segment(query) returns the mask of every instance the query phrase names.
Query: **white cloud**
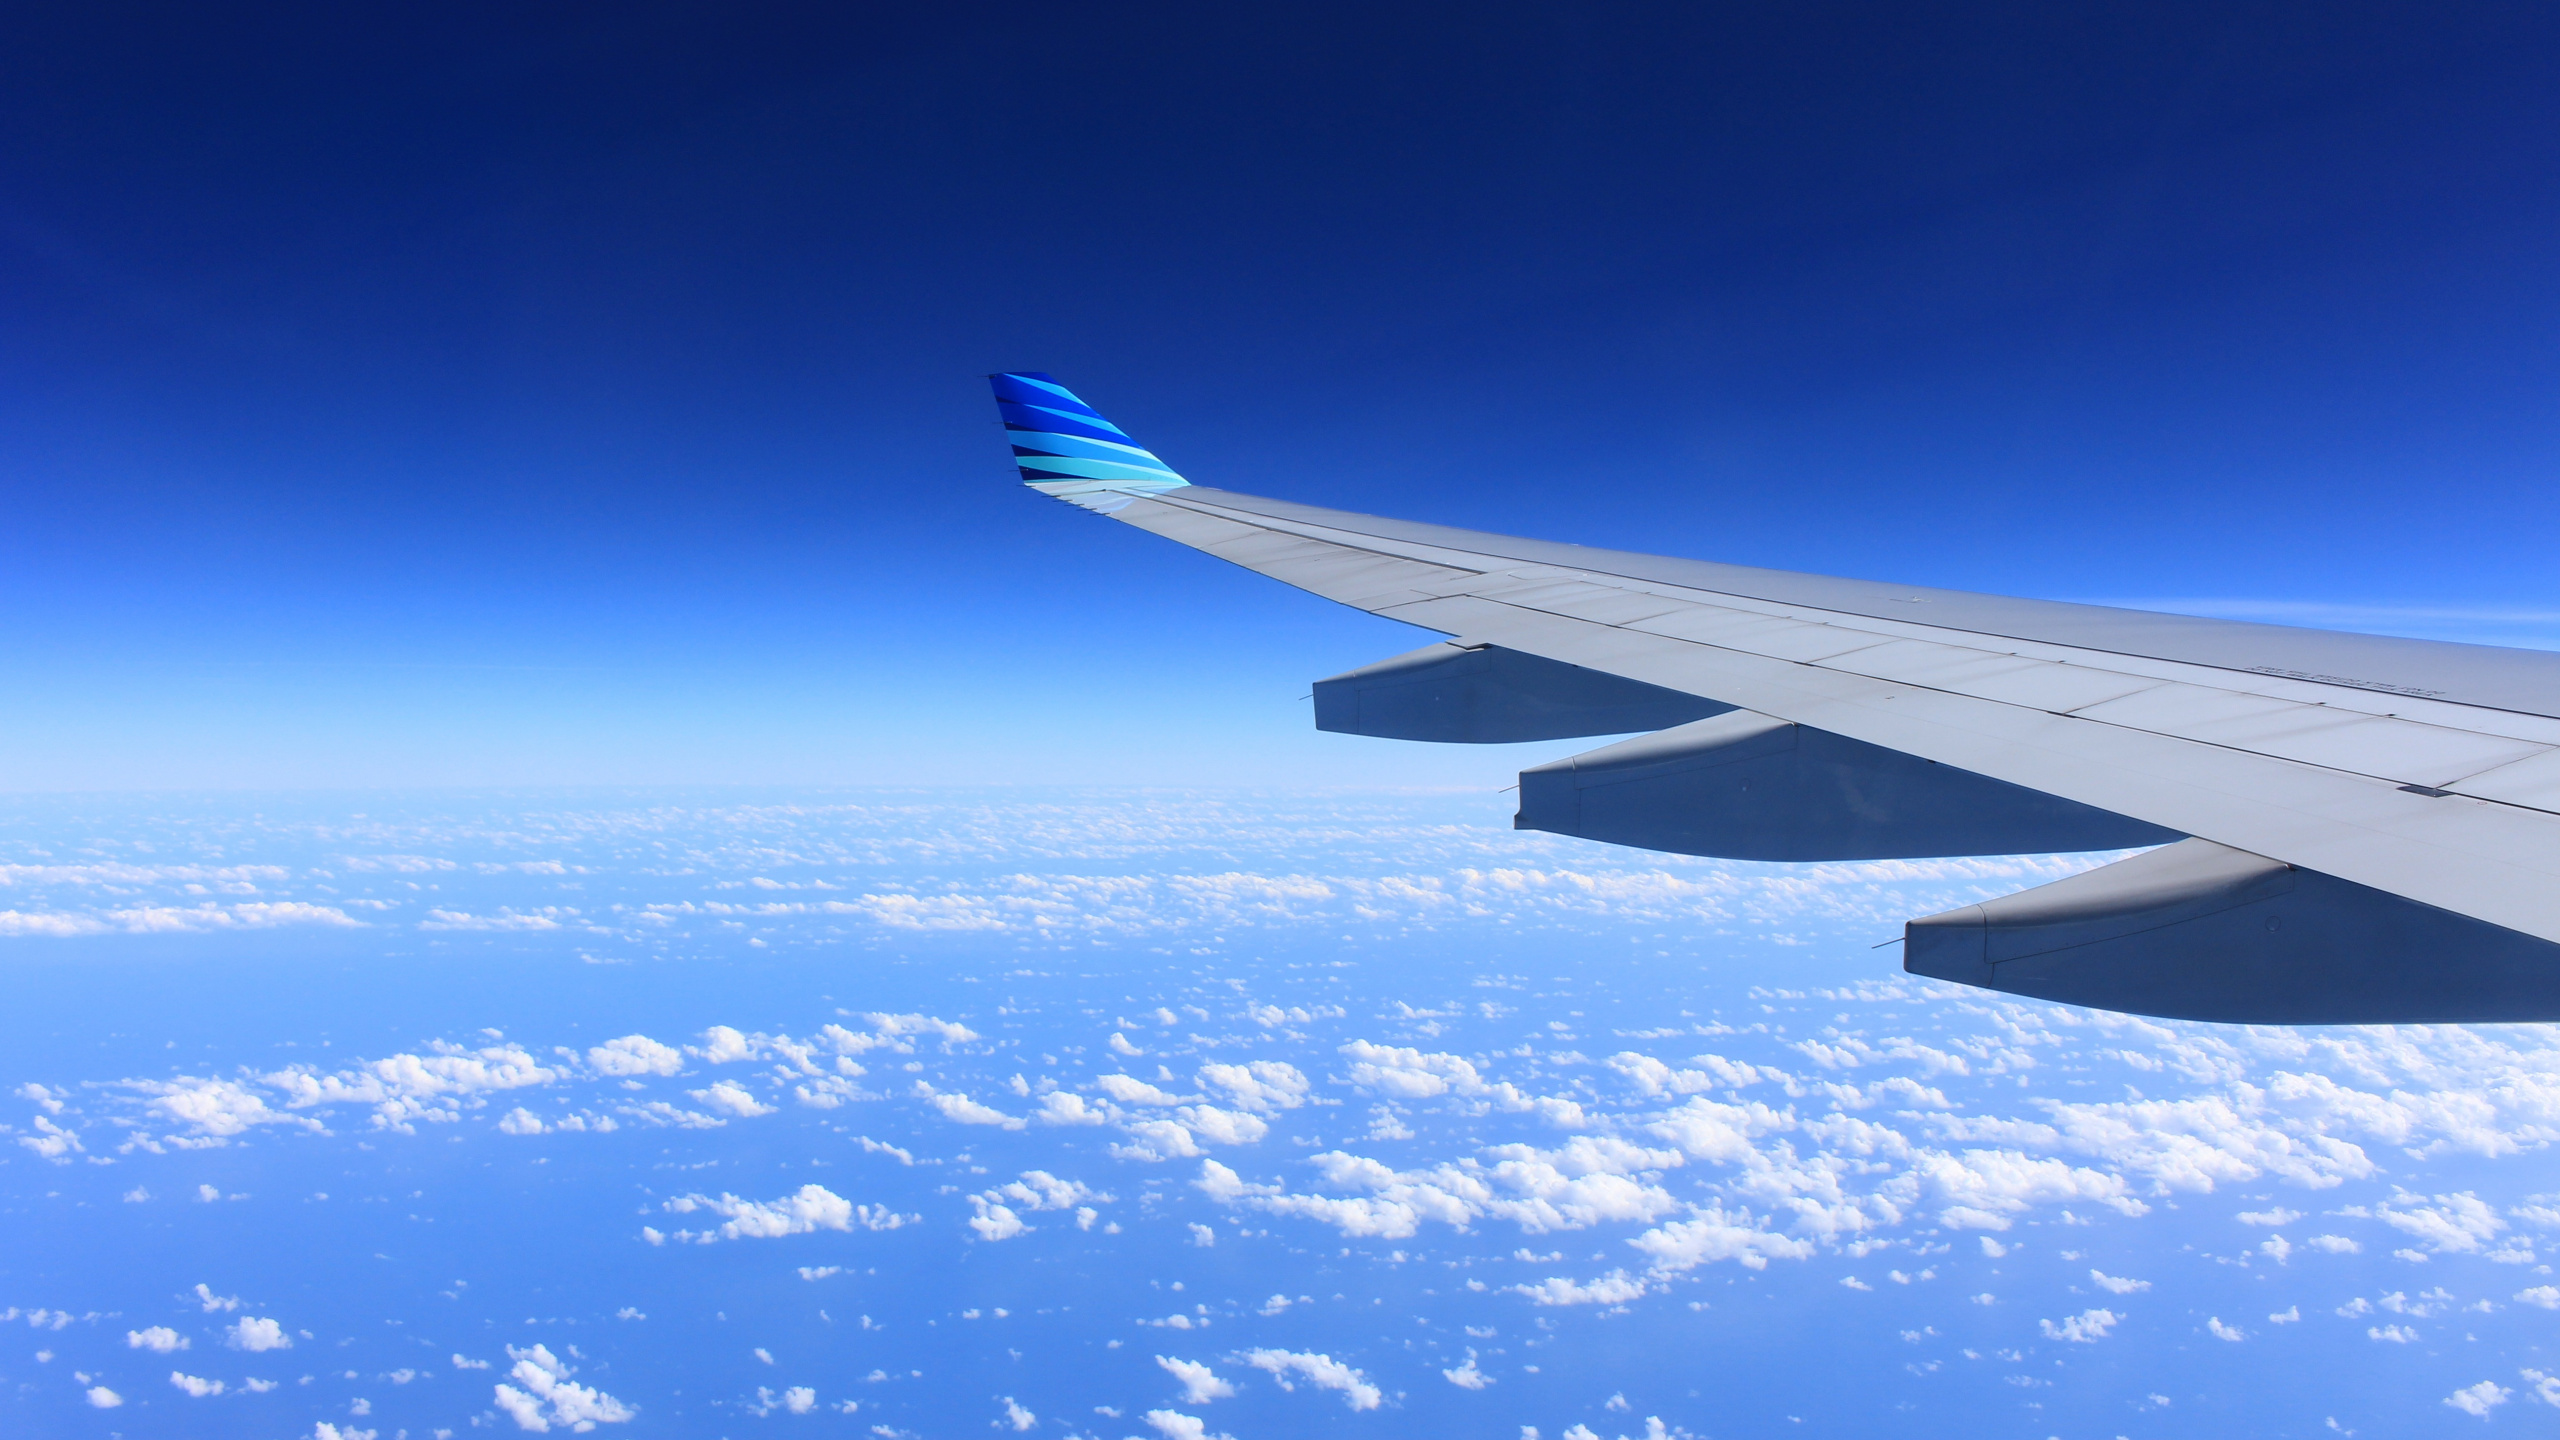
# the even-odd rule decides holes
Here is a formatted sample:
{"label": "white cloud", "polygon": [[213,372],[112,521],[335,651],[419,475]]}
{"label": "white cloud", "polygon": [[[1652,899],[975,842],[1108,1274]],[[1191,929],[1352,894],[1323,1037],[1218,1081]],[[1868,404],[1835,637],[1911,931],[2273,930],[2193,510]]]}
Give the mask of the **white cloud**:
{"label": "white cloud", "polygon": [[1204,1088],[1224,1091],[1232,1104],[1239,1108],[1266,1114],[1277,1110],[1295,1108],[1305,1103],[1312,1089],[1307,1077],[1293,1065],[1274,1061],[1256,1061],[1244,1066],[1216,1063],[1201,1066],[1195,1077]]}
{"label": "white cloud", "polygon": [[233,1080],[181,1077],[172,1081],[142,1080],[124,1082],[132,1088],[153,1097],[146,1102],[146,1109],[157,1113],[161,1119],[200,1136],[226,1138],[239,1135],[258,1125],[287,1125],[316,1131],[323,1128],[318,1120],[286,1114],[270,1108],[264,1096]]}
{"label": "white cloud", "polygon": [[1167,1108],[1180,1104],[1182,1098],[1169,1093],[1152,1084],[1123,1073],[1115,1073],[1098,1077],[1093,1084],[1113,1100],[1123,1104]]}
{"label": "white cloud", "polygon": [[1460,1365],[1453,1368],[1444,1368],[1441,1372],[1448,1382],[1461,1388],[1480,1391],[1496,1383],[1493,1377],[1484,1374],[1477,1366],[1477,1352],[1472,1348],[1468,1348]]}
{"label": "white cloud", "polygon": [[129,1348],[144,1349],[163,1354],[190,1348],[191,1340],[167,1326],[153,1326],[140,1330],[129,1330],[125,1336]]}
{"label": "white cloud", "polygon": [[1268,1372],[1284,1390],[1294,1389],[1296,1381],[1343,1394],[1345,1404],[1355,1411],[1379,1408],[1383,1393],[1360,1371],[1334,1359],[1327,1354],[1262,1348],[1248,1351],[1234,1357],[1248,1365]]}
{"label": "white cloud", "polygon": [[1207,1431],[1205,1420],[1167,1409],[1148,1410],[1143,1418],[1166,1440],[1232,1440],[1227,1435]]}
{"label": "white cloud", "polygon": [[494,1387],[494,1402],[524,1430],[545,1433],[557,1424],[582,1433],[598,1424],[626,1422],[636,1417],[636,1409],[595,1388],[579,1385],[568,1378],[576,1372],[539,1343],[527,1349],[507,1346],[507,1353],[514,1362],[509,1374],[523,1389],[500,1381]]}
{"label": "white cloud", "polygon": [[964,1092],[940,1092],[923,1080],[914,1082],[912,1093],[918,1098],[926,1100],[947,1119],[964,1124],[996,1126],[1008,1130],[1019,1130],[1026,1127],[1026,1121],[975,1101]]}
{"label": "white cloud", "polygon": [[686,1092],[709,1109],[740,1118],[749,1118],[775,1113],[776,1107],[761,1103],[746,1089],[732,1081],[721,1080],[704,1089],[693,1090]]}
{"label": "white cloud", "polygon": [[1082,1096],[1061,1089],[1043,1097],[1042,1105],[1033,1117],[1046,1125],[1101,1125],[1109,1122],[1111,1115],[1105,1111],[1090,1108]]}
{"label": "white cloud", "polygon": [[733,1063],[761,1058],[767,1037],[760,1034],[752,1038],[729,1026],[715,1025],[702,1032],[702,1044],[696,1051],[706,1062],[714,1064]]}
{"label": "white cloud", "polygon": [[938,1037],[946,1050],[955,1045],[980,1040],[980,1036],[966,1025],[919,1013],[893,1014],[872,1012],[863,1017],[876,1034],[899,1048],[908,1048],[910,1037],[930,1035]]}
{"label": "white cloud", "polygon": [[194,1287],[193,1292],[205,1313],[238,1310],[240,1303],[238,1297],[216,1296],[206,1284],[200,1282]]}
{"label": "white cloud", "polygon": [[2151,1287],[2151,1281],[2109,1276],[2093,1268],[2090,1272],[2091,1281],[2100,1288],[2114,1294],[2120,1295],[2148,1291]]}
{"label": "white cloud", "polygon": [[1768,1231],[1746,1210],[1726,1211],[1720,1202],[1695,1209],[1689,1219],[1668,1222],[1636,1236],[1629,1244],[1651,1258],[1651,1272],[1666,1276],[1728,1259],[1749,1269],[1764,1269],[1771,1259],[1805,1259],[1816,1253],[1812,1242]]}
{"label": "white cloud", "polygon": [[1411,1047],[1390,1047],[1356,1039],[1338,1048],[1340,1053],[1351,1059],[1350,1078],[1355,1086],[1399,1099],[1425,1099],[1453,1092],[1463,1096],[1480,1094],[1487,1088],[1475,1066],[1463,1057],[1445,1053],[1427,1053]]}
{"label": "white cloud", "polygon": [[977,1212],[967,1224],[983,1241],[998,1242],[1018,1236],[1031,1228],[1010,1207],[986,1201],[983,1197],[972,1197]]}
{"label": "white cloud", "polygon": [[2514,1301],[2552,1310],[2560,1310],[2560,1287],[2545,1285],[2524,1289],[2513,1296]]}
{"label": "white cloud", "polygon": [[2215,1338],[2230,1342],[2237,1342],[2246,1339],[2245,1332],[2236,1327],[2227,1325],[2216,1317],[2209,1317],[2206,1328]]}
{"label": "white cloud", "polygon": [[552,931],[561,929],[563,918],[574,920],[580,913],[573,908],[549,907],[528,911],[519,911],[510,907],[502,907],[497,913],[485,915],[442,908],[431,908],[419,925],[421,930],[492,931]]}
{"label": "white cloud", "polygon": [[2421,1197],[2401,1196],[2401,1204],[2372,1207],[2373,1216],[2417,1239],[2432,1252],[2442,1254],[2478,1252],[2508,1224],[2470,1191],[2456,1194],[2434,1196],[2429,1204],[2404,1203]]}
{"label": "white cloud", "polygon": [[2108,1309],[2093,1308],[2074,1316],[2067,1317],[2061,1321],[2040,1320],[2040,1332],[2047,1338],[2077,1343],[2094,1343],[2104,1338],[2123,1318]]}
{"label": "white cloud", "polygon": [[1209,1364],[1157,1355],[1155,1362],[1184,1386],[1184,1402],[1200,1406],[1238,1393],[1232,1383],[1216,1375]]}
{"label": "white cloud", "polygon": [[[733,1194],[680,1196],[662,1203],[663,1210],[684,1215],[705,1209],[725,1219],[715,1234],[721,1239],[776,1238],[821,1230],[850,1231],[857,1228],[874,1231],[895,1229],[921,1218],[867,1205],[858,1205],[813,1182],[791,1194],[772,1201],[748,1201]],[[706,1232],[694,1238],[708,1241],[714,1233]]]}
{"label": "white cloud", "polygon": [[90,1406],[100,1409],[109,1409],[119,1407],[124,1404],[123,1397],[115,1391],[102,1385],[89,1387],[85,1392],[85,1399]]}
{"label": "white cloud", "polygon": [[253,1353],[292,1348],[293,1340],[277,1320],[260,1317],[244,1317],[225,1329],[225,1344],[233,1348]]}
{"label": "white cloud", "polygon": [[640,1034],[631,1034],[590,1048],[587,1054],[588,1065],[601,1075],[616,1077],[635,1077],[644,1075],[673,1076],[682,1069],[683,1052]]}
{"label": "white cloud", "polygon": [[1171,1120],[1150,1120],[1130,1123],[1124,1127],[1135,1143],[1111,1145],[1108,1152],[1116,1158],[1147,1161],[1197,1157],[1202,1154],[1186,1126]]}
{"label": "white cloud", "polygon": [[1564,1277],[1549,1277],[1534,1284],[1516,1284],[1505,1288],[1527,1297],[1540,1306],[1568,1306],[1588,1304],[1616,1305],[1628,1303],[1644,1295],[1648,1287],[1643,1281],[1630,1277],[1624,1270],[1616,1270],[1586,1283],[1578,1283]]}
{"label": "white cloud", "polygon": [[224,1394],[227,1387],[223,1381],[188,1375],[174,1370],[169,1377],[172,1385],[192,1397],[205,1398]]}
{"label": "white cloud", "polygon": [[372,1123],[379,1128],[410,1134],[417,1122],[448,1123],[459,1119],[462,1106],[482,1104],[481,1097],[490,1093],[555,1084],[568,1072],[542,1063],[518,1045],[496,1044],[474,1049],[440,1043],[427,1055],[401,1053],[329,1073],[306,1065],[260,1075],[261,1082],[283,1093],[288,1109],[358,1105],[373,1107]]}
{"label": "white cloud", "polygon": [[1269,1126],[1265,1121],[1251,1114],[1204,1105],[1182,1106],[1175,1114],[1190,1135],[1216,1144],[1243,1145],[1258,1142],[1268,1134]]}
{"label": "white cloud", "polygon": [[2474,1385],[2457,1390],[2443,1399],[2442,1404],[2478,1418],[2487,1419],[2492,1409],[2507,1402],[2514,1392],[2489,1380],[2484,1380]]}
{"label": "white cloud", "polygon": [[1037,1427],[1038,1421],[1036,1414],[1010,1396],[1001,1397],[1004,1408],[1003,1423],[1016,1432],[1027,1432]]}

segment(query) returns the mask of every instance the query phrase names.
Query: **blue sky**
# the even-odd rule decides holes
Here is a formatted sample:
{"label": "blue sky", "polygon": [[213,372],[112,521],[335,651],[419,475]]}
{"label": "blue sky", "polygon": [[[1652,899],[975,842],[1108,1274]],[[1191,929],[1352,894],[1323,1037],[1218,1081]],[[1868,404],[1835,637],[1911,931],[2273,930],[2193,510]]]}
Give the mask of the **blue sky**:
{"label": "blue sky", "polygon": [[1513,771],[1585,746],[1425,747],[1314,733],[1307,683],[1425,639],[1022,491],[981,377],[1050,371],[1193,480],[1329,505],[1586,543],[1941,585],[2555,648],[2560,16],[2533,6],[1046,7],[104,6],[16,16],[0,58],[0,942],[0,1401],[11,1433],[449,1440],[456,1434],[1026,1434],[1171,1440],[1429,1432],[1516,1440],[1720,1434],[2420,1435],[2535,1424],[2560,1398],[2551,1334],[2560,1066],[2547,1026],[2267,1029],[2155,1023],[1909,980],[1884,948],[1902,921],[2073,873],[2102,855],[1777,867],[1654,855],[1506,828]]}
{"label": "blue sky", "polygon": [[0,526],[1,789],[1008,781],[1476,783],[1510,762],[1309,735],[1304,683],[1419,640],[1022,494],[976,377],[996,367],[1053,371],[1195,480],[1351,508],[1608,545],[2015,593],[2144,602],[2517,643],[2552,643],[2556,161],[2552,17],[2538,7],[2106,7],[1523,8],[1395,16],[1366,7],[870,10],[463,6],[394,19],[314,6],[172,16],[109,5],[24,19],[1,86]]}

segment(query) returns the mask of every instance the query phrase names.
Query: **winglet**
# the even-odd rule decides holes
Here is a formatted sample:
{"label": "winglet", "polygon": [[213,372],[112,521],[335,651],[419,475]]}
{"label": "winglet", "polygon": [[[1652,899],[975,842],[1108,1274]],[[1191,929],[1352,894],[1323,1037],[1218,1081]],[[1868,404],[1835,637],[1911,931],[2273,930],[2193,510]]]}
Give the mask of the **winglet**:
{"label": "winglet", "polygon": [[1125,507],[1135,498],[1185,487],[1190,483],[1044,372],[1005,372],[989,377],[1024,483],[1051,496],[1106,513]]}

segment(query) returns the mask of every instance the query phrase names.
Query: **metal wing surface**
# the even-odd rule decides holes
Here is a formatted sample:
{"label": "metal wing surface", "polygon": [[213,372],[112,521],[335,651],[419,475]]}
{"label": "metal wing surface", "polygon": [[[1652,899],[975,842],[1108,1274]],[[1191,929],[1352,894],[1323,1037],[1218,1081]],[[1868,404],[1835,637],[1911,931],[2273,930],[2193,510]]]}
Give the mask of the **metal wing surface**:
{"label": "metal wing surface", "polygon": [[[2158,1014],[2273,1021],[2560,1018],[2560,702],[2560,655],[2253,624],[1865,582],[1582,547],[1392,520],[1189,485],[1141,449],[1148,475],[1053,471],[1013,424],[1026,480],[1054,495],[1323,597],[1454,639],[1335,680],[1334,710],[1368,695],[1393,724],[1326,727],[1457,740],[1619,733],[1663,720],[1659,733],[1524,775],[1523,824],[1695,853],[1803,859],[2171,845],[2056,885],[1912,924],[1905,964],[1970,984]],[[1584,698],[1598,728],[1576,728],[1571,708]]]}

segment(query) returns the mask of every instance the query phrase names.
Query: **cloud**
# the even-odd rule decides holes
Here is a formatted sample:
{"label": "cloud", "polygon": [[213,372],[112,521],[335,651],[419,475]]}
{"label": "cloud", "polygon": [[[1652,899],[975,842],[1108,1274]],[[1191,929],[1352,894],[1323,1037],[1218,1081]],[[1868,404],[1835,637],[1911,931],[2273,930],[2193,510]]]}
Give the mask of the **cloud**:
{"label": "cloud", "polygon": [[1726,1210],[1720,1201],[1713,1201],[1695,1209],[1689,1219],[1671,1221],[1644,1232],[1627,1243],[1650,1258],[1652,1274],[1669,1275],[1728,1260],[1754,1270],[1765,1268],[1771,1259],[1805,1259],[1816,1252],[1810,1241],[1769,1231],[1747,1210]]}
{"label": "cloud", "polygon": [[[1043,1170],[1025,1171],[1019,1179],[969,1197],[977,1215],[967,1223],[985,1241],[1002,1241],[1034,1228],[1022,1221],[1016,1209],[1033,1211],[1077,1209],[1089,1202],[1110,1202],[1113,1197],[1078,1182],[1060,1179]],[[1079,1212],[1088,1227],[1093,1211],[1086,1209]]]}
{"label": "cloud", "polygon": [[1149,1161],[1199,1157],[1203,1153],[1194,1142],[1191,1131],[1178,1122],[1162,1119],[1133,1122],[1123,1127],[1135,1143],[1111,1145],[1108,1152],[1116,1158]]}
{"label": "cloud", "polygon": [[360,928],[364,924],[335,907],[289,902],[249,902],[226,905],[206,903],[191,906],[145,905],[88,913],[0,910],[0,936],[76,937],[119,931],[132,934],[174,934],[271,929],[289,926],[314,925],[339,928]]}
{"label": "cloud", "polygon": [[1356,1411],[1375,1409],[1382,1403],[1382,1392],[1360,1371],[1334,1359],[1327,1354],[1266,1348],[1249,1350],[1233,1358],[1270,1374],[1283,1390],[1293,1390],[1298,1382],[1341,1393],[1347,1406]]}
{"label": "cloud", "polygon": [[293,1348],[293,1339],[275,1319],[261,1317],[244,1317],[224,1329],[225,1344],[232,1348],[254,1353]]}
{"label": "cloud", "polygon": [[[873,1029],[867,1044],[883,1045],[900,1053],[912,1053],[914,1038],[928,1035],[938,1037],[946,1051],[955,1045],[977,1041],[982,1037],[965,1025],[922,1014],[892,1014],[873,1012],[861,1017]],[[830,1032],[842,1034],[840,1027],[829,1027]],[[864,1037],[854,1037],[858,1044]],[[842,1053],[859,1053],[852,1049]]]}
{"label": "cloud", "polygon": [[760,1034],[752,1038],[731,1027],[716,1024],[702,1032],[702,1044],[696,1051],[706,1062],[714,1064],[732,1063],[760,1058],[767,1037]]}
{"label": "cloud", "polygon": [[2494,1408],[2507,1402],[2514,1392],[2489,1380],[2483,1380],[2477,1384],[2457,1390],[2443,1399],[2442,1404],[2478,1418],[2487,1419]]}
{"label": "cloud", "polygon": [[[725,1219],[716,1232],[716,1238],[776,1238],[821,1230],[850,1231],[857,1228],[874,1231],[897,1229],[921,1218],[880,1207],[856,1204],[813,1182],[791,1194],[769,1202],[749,1201],[727,1192],[716,1197],[694,1194],[663,1201],[663,1210],[684,1215],[705,1209]],[[714,1239],[715,1232],[680,1232],[679,1238]]]}
{"label": "cloud", "polygon": [[1238,1393],[1232,1383],[1216,1375],[1208,1364],[1157,1355],[1154,1360],[1184,1386],[1184,1402],[1200,1406]]}
{"label": "cloud", "polygon": [[171,1081],[135,1080],[124,1084],[151,1097],[144,1108],[198,1136],[224,1138],[240,1135],[259,1125],[282,1125],[316,1131],[324,1128],[316,1119],[286,1114],[269,1107],[265,1097],[233,1080],[183,1077]]}
{"label": "cloud", "polygon": [[2399,1196],[2402,1204],[2372,1206],[2371,1215],[2415,1238],[2436,1254],[2476,1253],[2508,1225],[2472,1192],[2434,1196],[2429,1204],[2410,1204],[2405,1202],[2426,1197]]}
{"label": "cloud", "polygon": [[1061,1089],[1044,1096],[1041,1107],[1033,1116],[1042,1123],[1052,1125],[1098,1125],[1109,1123],[1111,1115],[1105,1111],[1090,1108],[1082,1096]]}
{"label": "cloud", "polygon": [[1219,1063],[1203,1065],[1196,1073],[1196,1080],[1206,1089],[1223,1090],[1235,1107],[1264,1114],[1305,1104],[1312,1088],[1306,1076],[1293,1065],[1275,1061],[1256,1061],[1244,1066]]}
{"label": "cloud", "polygon": [[1269,1125],[1252,1114],[1204,1105],[1183,1106],[1175,1113],[1189,1135],[1217,1144],[1242,1145],[1255,1143],[1267,1136]]}
{"label": "cloud", "polygon": [[129,1348],[146,1349],[163,1355],[191,1347],[191,1340],[167,1326],[153,1326],[140,1330],[129,1330],[125,1337]]}
{"label": "cloud", "polygon": [[1454,1368],[1444,1368],[1441,1372],[1448,1382],[1461,1388],[1476,1391],[1482,1390],[1496,1383],[1493,1377],[1484,1374],[1477,1368],[1477,1352],[1472,1348],[1468,1348],[1462,1363]]}
{"label": "cloud", "polygon": [[674,1076],[683,1066],[683,1056],[680,1051],[639,1033],[618,1038],[590,1048],[587,1053],[588,1064],[599,1074],[616,1077],[635,1077],[643,1075]]}
{"label": "cloud", "polygon": [[739,1118],[749,1118],[775,1113],[776,1107],[759,1102],[749,1091],[732,1081],[721,1080],[704,1089],[693,1090],[686,1092],[709,1109]]}
{"label": "cloud", "polygon": [[545,907],[539,910],[521,912],[511,908],[501,908],[496,914],[484,915],[439,908],[429,909],[426,919],[419,922],[419,929],[433,931],[551,931],[561,929],[563,918],[575,920],[579,913],[575,908]]}
{"label": "cloud", "polygon": [[1222,1433],[1214,1433],[1207,1431],[1205,1420],[1167,1409],[1148,1410],[1143,1418],[1166,1440],[1233,1440]]}
{"label": "cloud", "polygon": [[2076,1343],[2094,1343],[2104,1338],[2123,1318],[2108,1309],[2093,1308],[2058,1322],[2051,1320],[2039,1320],[2040,1331],[2047,1338]]}
{"label": "cloud", "polygon": [[2093,1268],[2090,1272],[2091,1281],[2101,1289],[2120,1295],[2148,1291],[2151,1287],[2150,1281],[2109,1276]]}
{"label": "cloud", "polygon": [[282,1093],[289,1109],[357,1105],[371,1106],[375,1127],[410,1134],[417,1122],[450,1123],[459,1119],[462,1107],[482,1105],[484,1095],[529,1087],[547,1086],[565,1079],[568,1072],[540,1062],[518,1045],[499,1044],[473,1049],[440,1043],[427,1055],[401,1053],[329,1073],[303,1065],[259,1076],[262,1082]]}
{"label": "cloud", "polygon": [[205,1398],[224,1394],[227,1387],[223,1381],[187,1375],[182,1372],[172,1371],[169,1378],[172,1385],[192,1397]]}
{"label": "cloud", "polygon": [[548,1432],[555,1424],[581,1433],[601,1424],[626,1422],[636,1417],[636,1409],[599,1390],[574,1383],[569,1378],[575,1371],[552,1354],[545,1345],[537,1344],[527,1349],[507,1346],[507,1354],[515,1362],[508,1374],[522,1389],[501,1381],[494,1386],[495,1403],[525,1431]]}
{"label": "cloud", "polygon": [[1003,1423],[1016,1432],[1027,1432],[1037,1427],[1038,1421],[1036,1414],[1019,1403],[1011,1396],[1001,1397],[1004,1410]]}
{"label": "cloud", "polygon": [[1642,1297],[1648,1288],[1644,1282],[1630,1276],[1623,1270],[1616,1270],[1587,1283],[1578,1283],[1564,1277],[1549,1277],[1533,1284],[1516,1284],[1505,1288],[1527,1297],[1540,1306],[1572,1306],[1588,1304],[1621,1305]]}
{"label": "cloud", "polygon": [[1164,1091],[1156,1086],[1123,1073],[1115,1073],[1098,1077],[1094,1084],[1113,1100],[1123,1104],[1168,1108],[1181,1103],[1181,1098]]}
{"label": "cloud", "polygon": [[912,1093],[918,1098],[926,1100],[947,1119],[964,1124],[996,1126],[1008,1130],[1019,1130],[1026,1127],[1026,1121],[975,1101],[964,1092],[941,1092],[921,1079],[913,1084]]}
{"label": "cloud", "polygon": [[117,1392],[102,1385],[89,1387],[85,1392],[86,1402],[94,1408],[107,1409],[119,1407],[124,1404],[123,1397]]}
{"label": "cloud", "polygon": [[1472,1062],[1451,1053],[1426,1053],[1412,1047],[1390,1047],[1356,1039],[1340,1047],[1338,1052],[1351,1059],[1350,1078],[1353,1085],[1398,1099],[1425,1099],[1453,1092],[1462,1095],[1480,1094],[1487,1088]]}

